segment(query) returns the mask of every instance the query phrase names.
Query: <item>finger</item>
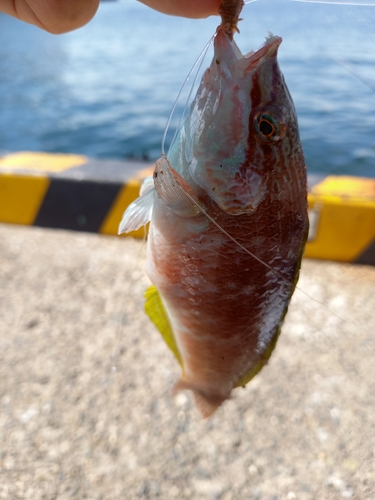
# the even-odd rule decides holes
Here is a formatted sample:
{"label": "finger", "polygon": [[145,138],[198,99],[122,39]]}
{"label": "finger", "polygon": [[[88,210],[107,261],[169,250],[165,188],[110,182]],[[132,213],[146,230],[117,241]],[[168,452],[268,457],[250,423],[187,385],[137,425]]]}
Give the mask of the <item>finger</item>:
{"label": "finger", "polygon": [[0,11],[10,15],[28,23],[33,24],[49,32],[56,34],[64,33],[78,28],[89,22],[95,14],[99,5],[99,0],[4,0],[0,0]]}
{"label": "finger", "polygon": [[141,2],[158,11],[167,14],[191,18],[204,18],[213,15],[217,15],[222,0],[140,0]]}

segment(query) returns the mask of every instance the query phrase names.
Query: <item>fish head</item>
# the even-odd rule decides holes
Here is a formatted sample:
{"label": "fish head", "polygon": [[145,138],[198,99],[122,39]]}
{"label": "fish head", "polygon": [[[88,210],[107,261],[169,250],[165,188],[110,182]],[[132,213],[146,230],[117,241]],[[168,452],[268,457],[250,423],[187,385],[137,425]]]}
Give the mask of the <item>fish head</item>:
{"label": "fish head", "polygon": [[214,41],[214,56],[211,64],[204,74],[195,99],[192,104],[185,125],[185,158],[189,166],[189,172],[192,178],[223,211],[234,215],[253,212],[270,191],[275,180],[279,176],[286,178],[285,172],[294,168],[304,168],[304,159],[299,137],[297,121],[294,105],[277,61],[277,50],[283,39],[270,34],[261,49],[243,56],[235,43],[229,39],[223,30],[219,26]]}

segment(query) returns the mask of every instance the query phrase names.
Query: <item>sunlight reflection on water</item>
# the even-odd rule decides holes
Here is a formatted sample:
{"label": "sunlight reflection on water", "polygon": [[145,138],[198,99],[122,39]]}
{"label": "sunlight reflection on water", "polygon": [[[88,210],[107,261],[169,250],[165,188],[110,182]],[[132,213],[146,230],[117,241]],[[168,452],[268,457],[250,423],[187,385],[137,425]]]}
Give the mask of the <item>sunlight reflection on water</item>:
{"label": "sunlight reflection on water", "polygon": [[[0,14],[0,151],[38,150],[81,153],[96,157],[132,157],[153,159],[159,156],[161,141],[168,115],[184,78],[218,23],[217,17],[198,21],[163,16],[133,1],[111,2],[102,4],[94,20],[83,29],[64,35],[54,36]],[[284,41],[280,49],[280,63],[296,105],[308,168],[313,172],[348,173],[375,176],[375,8],[298,3],[279,0],[261,0],[245,7],[237,42],[244,52],[260,46],[269,30],[283,37]],[[180,102],[172,124],[172,132],[184,103]]]}

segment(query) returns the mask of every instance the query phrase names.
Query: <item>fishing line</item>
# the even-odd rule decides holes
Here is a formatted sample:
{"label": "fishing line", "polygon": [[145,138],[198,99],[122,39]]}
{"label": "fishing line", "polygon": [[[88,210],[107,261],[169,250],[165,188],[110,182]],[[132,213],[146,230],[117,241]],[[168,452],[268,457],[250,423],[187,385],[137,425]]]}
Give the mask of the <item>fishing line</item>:
{"label": "fishing line", "polygon": [[199,65],[190,90],[188,96],[185,106],[172,140],[170,145],[172,145],[176,137],[183,118],[196,81],[203,62],[205,56],[213,40],[215,35],[213,35],[209,40],[201,52],[190,70],[183,83],[178,93],[174,103],[167,121],[166,127],[163,135],[161,148],[162,152],[162,155],[165,155],[165,143],[170,124],[181,94],[197,65]]}
{"label": "fishing line", "polygon": [[[253,253],[245,247],[237,240],[232,236],[213,219],[194,199],[190,194],[185,191],[184,192],[199,210],[224,234],[239,247],[249,255],[268,269],[279,277],[283,282],[289,286],[293,284],[293,281],[288,280],[278,271],[258,257]],[[299,291],[303,294],[308,298],[318,304],[322,305],[326,310],[339,319],[344,322],[346,321],[345,319],[327,307],[325,303],[313,297],[303,290],[296,285],[295,289]],[[183,189],[180,185],[179,188]]]}
{"label": "fishing line", "polygon": [[305,3],[310,3],[327,4],[338,5],[359,6],[375,6],[375,0],[342,0],[292,0],[290,1]]}
{"label": "fishing line", "polygon": [[349,73],[353,76],[374,93],[375,93],[375,84],[369,79],[362,76],[357,73],[348,65],[342,61],[339,60],[334,58],[329,57],[329,59],[338,65],[342,67],[345,71]]}
{"label": "fishing line", "polygon": [[[194,65],[188,76],[189,76],[200,59],[199,67],[198,67],[187,98],[185,104],[183,111],[180,117],[178,125],[176,129],[170,145],[169,150],[172,146],[177,136],[179,130],[187,108],[196,82],[199,74],[202,67],[203,62],[215,36],[214,34],[204,48]],[[186,79],[181,89],[181,92],[187,81]]]}

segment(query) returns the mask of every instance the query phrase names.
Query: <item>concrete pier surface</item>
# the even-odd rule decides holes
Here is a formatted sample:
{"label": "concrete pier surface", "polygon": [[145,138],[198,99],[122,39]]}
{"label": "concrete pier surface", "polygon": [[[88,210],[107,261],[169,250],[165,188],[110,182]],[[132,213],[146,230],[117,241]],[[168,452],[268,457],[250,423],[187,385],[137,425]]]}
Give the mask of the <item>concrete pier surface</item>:
{"label": "concrete pier surface", "polygon": [[170,391],[179,374],[179,368],[158,333],[143,312],[143,293],[149,283],[144,273],[144,243],[132,239],[8,225],[0,225],[0,499],[90,499],[288,500],[375,499],[375,268],[371,267],[304,260],[299,285],[310,297],[296,290],[277,348],[268,365],[245,389],[235,389],[232,399],[224,404],[211,419],[201,420],[189,393],[172,396]]}

